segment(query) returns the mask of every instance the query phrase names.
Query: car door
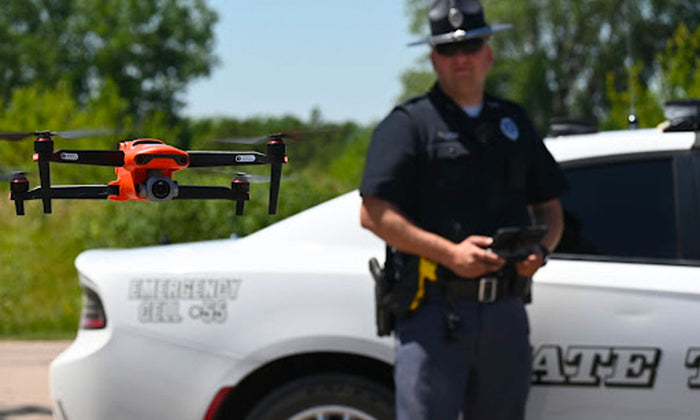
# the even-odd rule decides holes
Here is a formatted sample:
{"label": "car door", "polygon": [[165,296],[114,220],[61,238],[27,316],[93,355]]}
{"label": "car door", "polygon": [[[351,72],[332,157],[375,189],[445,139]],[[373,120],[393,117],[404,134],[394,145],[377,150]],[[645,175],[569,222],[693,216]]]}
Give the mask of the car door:
{"label": "car door", "polygon": [[533,352],[533,386],[528,408],[530,418],[555,419],[621,419],[696,418],[700,391],[700,245],[699,213],[700,158],[698,150],[624,155],[568,162],[563,165],[571,190],[562,198],[566,227],[561,243],[550,262],[535,278],[533,304],[529,306]]}

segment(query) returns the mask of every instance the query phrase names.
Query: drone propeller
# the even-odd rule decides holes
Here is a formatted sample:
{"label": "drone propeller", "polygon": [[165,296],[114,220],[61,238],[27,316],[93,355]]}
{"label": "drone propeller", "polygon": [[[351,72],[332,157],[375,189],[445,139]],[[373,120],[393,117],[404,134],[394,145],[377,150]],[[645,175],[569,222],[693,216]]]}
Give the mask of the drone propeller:
{"label": "drone propeller", "polygon": [[0,181],[6,181],[11,180],[17,177],[28,174],[26,173],[28,172],[20,171],[15,171],[17,172],[9,173],[0,173]]}
{"label": "drone propeller", "polygon": [[32,172],[26,171],[17,167],[7,166],[0,166],[0,181],[5,181],[12,180],[14,176],[26,175]]}
{"label": "drone propeller", "polygon": [[119,133],[119,130],[111,129],[77,129],[73,130],[63,131],[58,132],[46,131],[20,132],[0,132],[0,139],[11,141],[19,141],[29,137],[44,136],[54,137],[53,136],[71,140],[90,137],[97,137],[115,135]]}
{"label": "drone propeller", "polygon": [[289,132],[277,132],[266,136],[246,137],[240,137],[220,138],[211,140],[211,142],[241,144],[261,144],[271,140],[287,139],[297,141],[299,141],[312,136],[333,133],[340,131],[337,129],[320,129],[316,130],[301,130]]}
{"label": "drone propeller", "polygon": [[245,137],[240,137],[222,138],[211,140],[213,142],[222,143],[245,144],[261,144],[271,140],[280,139],[290,139],[295,140],[295,137],[288,133],[274,133],[267,136]]}
{"label": "drone propeller", "polygon": [[249,183],[270,183],[270,177],[264,175],[250,174],[242,172],[236,172],[235,178],[239,179],[244,180]]}

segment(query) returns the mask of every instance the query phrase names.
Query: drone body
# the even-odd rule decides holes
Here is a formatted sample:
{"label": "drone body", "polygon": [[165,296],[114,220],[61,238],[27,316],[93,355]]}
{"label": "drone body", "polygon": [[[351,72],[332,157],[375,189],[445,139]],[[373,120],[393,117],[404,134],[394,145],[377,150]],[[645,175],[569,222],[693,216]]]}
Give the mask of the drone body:
{"label": "drone body", "polygon": [[124,165],[115,169],[117,179],[108,184],[119,186],[119,195],[110,195],[110,199],[119,201],[136,200],[167,201],[178,196],[177,184],[172,180],[172,174],[176,171],[186,168],[190,163],[189,155],[185,152],[156,139],[139,139],[134,141],[120,142],[120,149],[124,154]]}
{"label": "drone body", "polygon": [[[190,167],[205,167],[255,165],[271,165],[269,205],[268,214],[276,214],[282,165],[287,162],[285,145],[280,135],[271,135],[267,145],[267,154],[256,152],[204,151],[184,151],[156,139],[146,138],[121,142],[118,150],[54,150],[53,136],[59,133],[40,132],[27,134],[36,134],[34,160],[38,163],[41,186],[30,189],[28,180],[21,172],[12,177],[10,199],[15,201],[16,214],[24,215],[24,201],[39,199],[43,201],[44,213],[51,213],[51,199],[109,199],[119,201],[137,200],[142,201],[167,201],[175,199],[207,199],[230,200],[236,202],[236,214],[242,214],[245,202],[250,199],[248,180],[243,176],[235,176],[230,187],[220,186],[194,186],[180,185],[171,178],[174,172]],[[50,185],[50,162],[106,166],[115,167],[117,179],[106,185]],[[19,133],[12,133],[16,138]]]}

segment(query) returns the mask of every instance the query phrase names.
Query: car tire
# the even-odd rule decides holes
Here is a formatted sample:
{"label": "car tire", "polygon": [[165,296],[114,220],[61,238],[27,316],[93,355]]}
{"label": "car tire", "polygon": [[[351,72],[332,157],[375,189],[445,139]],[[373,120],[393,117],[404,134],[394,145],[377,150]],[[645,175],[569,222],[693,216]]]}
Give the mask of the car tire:
{"label": "car tire", "polygon": [[320,374],[293,381],[279,388],[260,401],[246,418],[248,420],[311,420],[320,418],[329,419],[374,420],[394,420],[394,400],[392,391],[384,386],[366,379],[351,375],[341,374]]}

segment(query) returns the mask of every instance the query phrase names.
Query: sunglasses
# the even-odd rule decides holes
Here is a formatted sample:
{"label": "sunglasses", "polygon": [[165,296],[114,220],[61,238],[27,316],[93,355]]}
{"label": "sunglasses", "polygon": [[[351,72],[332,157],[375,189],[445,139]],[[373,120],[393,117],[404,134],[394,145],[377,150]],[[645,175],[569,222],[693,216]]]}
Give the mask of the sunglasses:
{"label": "sunglasses", "polygon": [[435,49],[438,54],[445,56],[452,56],[456,55],[460,51],[465,54],[469,55],[477,52],[481,50],[485,43],[485,40],[481,38],[476,38],[468,40],[459,42],[441,44],[435,45]]}

